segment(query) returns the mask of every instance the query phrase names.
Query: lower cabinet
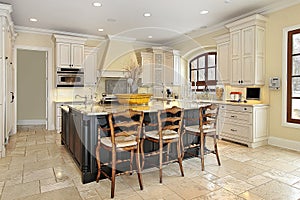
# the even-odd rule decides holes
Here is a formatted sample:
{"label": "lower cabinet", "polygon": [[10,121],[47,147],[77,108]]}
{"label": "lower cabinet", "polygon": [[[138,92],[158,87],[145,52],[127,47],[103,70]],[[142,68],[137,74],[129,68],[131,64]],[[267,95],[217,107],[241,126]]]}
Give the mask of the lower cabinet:
{"label": "lower cabinet", "polygon": [[262,145],[267,144],[268,134],[268,106],[258,105],[251,106],[231,105],[220,104],[220,108],[218,122],[218,130],[220,139],[225,139],[233,141],[240,143],[245,144],[250,147],[254,148]]}

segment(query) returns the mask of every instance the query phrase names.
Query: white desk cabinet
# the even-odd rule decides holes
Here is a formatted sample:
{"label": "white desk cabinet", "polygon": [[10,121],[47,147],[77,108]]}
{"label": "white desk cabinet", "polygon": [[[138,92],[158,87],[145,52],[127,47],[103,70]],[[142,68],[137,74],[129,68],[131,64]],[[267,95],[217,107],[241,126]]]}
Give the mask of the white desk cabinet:
{"label": "white desk cabinet", "polygon": [[250,147],[254,148],[262,145],[267,144],[268,134],[268,106],[261,105],[257,106],[230,105],[222,104],[220,106],[218,121],[218,130],[220,139],[225,139],[233,141],[240,143],[245,144]]}

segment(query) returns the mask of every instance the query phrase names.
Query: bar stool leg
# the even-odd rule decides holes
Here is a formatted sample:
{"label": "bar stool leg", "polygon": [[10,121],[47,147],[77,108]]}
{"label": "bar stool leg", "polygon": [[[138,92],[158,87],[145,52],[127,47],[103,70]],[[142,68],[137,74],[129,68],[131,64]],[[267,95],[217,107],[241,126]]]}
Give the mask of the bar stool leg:
{"label": "bar stool leg", "polygon": [[159,146],[159,173],[160,183],[162,183],[162,168],[163,154],[163,144],[162,139],[160,139]]}
{"label": "bar stool leg", "polygon": [[141,172],[140,160],[139,147],[136,151],[136,162],[137,172],[140,188],[142,190],[143,190],[143,186]]}
{"label": "bar stool leg", "polygon": [[111,183],[111,198],[114,198],[115,187],[115,183],[116,167],[116,152],[115,147],[113,147],[112,152],[112,168]]}
{"label": "bar stool leg", "polygon": [[182,177],[184,177],[183,167],[182,164],[182,158],[181,153],[180,149],[181,151],[180,142],[180,138],[177,143],[177,153],[178,161]]}
{"label": "bar stool leg", "polygon": [[200,135],[200,148],[201,150],[200,155],[201,161],[202,171],[204,171],[204,139],[205,137],[203,132],[201,132]]}
{"label": "bar stool leg", "polygon": [[218,152],[217,142],[216,135],[214,135],[214,149],[216,156],[219,167],[221,164]]}

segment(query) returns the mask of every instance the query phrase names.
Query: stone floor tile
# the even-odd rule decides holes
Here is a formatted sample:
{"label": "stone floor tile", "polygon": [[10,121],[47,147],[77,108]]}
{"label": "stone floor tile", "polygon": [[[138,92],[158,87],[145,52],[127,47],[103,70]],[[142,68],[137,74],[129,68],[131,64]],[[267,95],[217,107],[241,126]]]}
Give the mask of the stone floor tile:
{"label": "stone floor tile", "polygon": [[28,198],[24,198],[21,200],[82,200],[79,193],[76,189],[77,188],[71,187],[67,187],[69,188],[65,188],[52,191],[39,194],[27,197]]}
{"label": "stone floor tile", "polygon": [[59,182],[51,184],[46,185],[42,185],[41,188],[41,193],[47,192],[55,190],[58,190],[63,188],[72,187],[74,186],[74,183],[70,180],[67,181]]}
{"label": "stone floor tile", "polygon": [[228,175],[228,176],[218,179],[214,181],[213,182],[223,188],[237,195],[238,195],[244,192],[249,190],[250,189],[255,187],[251,185],[244,181],[237,179],[232,176]]}
{"label": "stone floor tile", "polygon": [[292,185],[297,182],[300,181],[300,177],[292,175],[292,174],[285,173],[285,172],[273,169],[273,170],[268,171],[263,173],[262,175],[269,178],[280,181],[281,182],[291,185]]}
{"label": "stone floor tile", "polygon": [[48,178],[54,177],[54,175],[53,168],[46,168],[48,169],[43,169],[31,171],[24,172],[24,177],[23,181],[24,183],[33,181],[38,180],[40,180]]}
{"label": "stone floor tile", "polygon": [[219,189],[221,190],[214,191],[209,193],[205,195],[202,195],[193,199],[194,200],[244,200],[244,198],[238,196],[224,189]]}
{"label": "stone floor tile", "polygon": [[29,182],[27,183],[14,185],[8,186],[5,185],[3,191],[1,200],[11,200],[15,199],[22,198],[36,194],[40,194],[39,183],[38,181],[32,181],[34,182]]}
{"label": "stone floor tile", "polygon": [[259,196],[263,198],[263,199],[270,200],[276,199],[277,200],[298,200],[300,197],[300,190],[286,184],[274,180],[270,182],[269,182],[257,187],[250,190],[249,191],[249,192]]}
{"label": "stone floor tile", "polygon": [[239,195],[241,197],[245,199],[246,200],[265,200],[261,197],[259,197],[259,196],[252,193],[248,191],[245,192]]}

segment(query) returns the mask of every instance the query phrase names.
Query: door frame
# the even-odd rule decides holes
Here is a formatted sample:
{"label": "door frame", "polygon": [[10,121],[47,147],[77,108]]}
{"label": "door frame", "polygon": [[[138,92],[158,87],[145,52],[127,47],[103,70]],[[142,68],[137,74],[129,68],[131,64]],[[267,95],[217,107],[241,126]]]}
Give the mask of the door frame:
{"label": "door frame", "polygon": [[28,50],[41,51],[46,52],[46,82],[46,129],[49,130],[54,130],[55,128],[54,123],[54,119],[53,98],[53,93],[54,89],[53,80],[53,63],[52,65],[53,59],[53,48],[43,47],[33,46],[19,45],[15,45],[14,52],[14,57],[16,65],[15,66],[15,72],[14,76],[15,80],[15,89],[14,87],[16,98],[15,105],[14,126],[14,133],[16,133],[17,129],[17,103],[18,99],[17,97],[18,93],[17,88],[17,50]]}

